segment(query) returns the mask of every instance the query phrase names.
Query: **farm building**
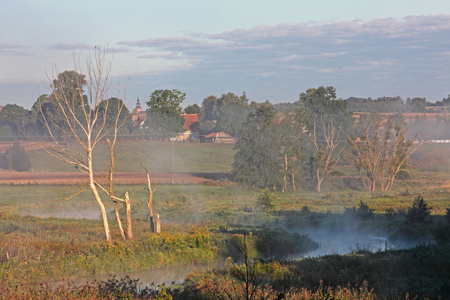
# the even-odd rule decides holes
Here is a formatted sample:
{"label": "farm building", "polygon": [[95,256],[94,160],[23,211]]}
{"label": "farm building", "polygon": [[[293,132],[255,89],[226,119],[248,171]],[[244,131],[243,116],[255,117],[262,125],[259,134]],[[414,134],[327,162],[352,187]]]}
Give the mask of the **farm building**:
{"label": "farm building", "polygon": [[197,129],[199,120],[197,114],[181,114],[181,115],[185,120],[183,127],[184,132],[178,135],[177,134],[176,140],[179,141],[187,141],[197,139],[199,138],[199,134]]}
{"label": "farm building", "polygon": [[205,138],[208,142],[213,143],[235,143],[235,138],[234,138],[228,134],[223,132],[214,132],[207,135],[206,134]]}

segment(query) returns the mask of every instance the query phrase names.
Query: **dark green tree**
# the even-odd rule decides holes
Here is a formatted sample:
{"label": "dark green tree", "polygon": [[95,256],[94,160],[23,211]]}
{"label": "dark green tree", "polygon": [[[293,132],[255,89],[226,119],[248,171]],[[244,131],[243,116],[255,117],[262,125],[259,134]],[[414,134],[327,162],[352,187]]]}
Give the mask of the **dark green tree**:
{"label": "dark green tree", "polygon": [[[101,120],[105,119],[105,127],[108,129],[114,128],[116,120],[120,124],[127,121],[131,123],[131,119],[126,120],[130,113],[128,109],[124,104],[122,100],[114,97],[107,99],[100,102],[99,115],[99,119]],[[129,127],[125,124],[120,128],[124,128]],[[120,117],[117,118],[118,114]],[[119,114],[120,110],[120,115]]]}
{"label": "dark green tree", "polygon": [[182,132],[183,131],[184,119],[181,115],[182,111],[181,105],[186,95],[178,90],[169,90],[155,90],[150,96],[150,101],[146,102],[148,106],[146,123],[150,134],[155,135],[161,138],[173,137]]}
{"label": "dark green tree", "polygon": [[[58,74],[56,79],[54,79],[51,86],[52,90],[52,94],[50,96],[50,100],[55,107],[62,104],[55,99],[64,99],[66,108],[68,110],[79,116],[83,114],[83,109],[87,109],[89,110],[87,97],[84,93],[84,87],[88,84],[85,77],[86,76],[75,71],[65,71]],[[52,121],[60,125],[60,126],[65,123],[60,120],[65,117],[57,114]],[[72,118],[72,125],[75,121],[74,118],[69,115],[68,117]]]}
{"label": "dark green tree", "polygon": [[155,90],[150,96],[150,101],[146,102],[148,106],[150,112],[157,112],[162,111],[175,110],[179,114],[183,111],[181,106],[187,94],[182,92],[176,89],[171,90],[165,89],[163,90]]}
{"label": "dark green tree", "polygon": [[187,114],[197,114],[199,117],[200,120],[202,118],[204,113],[201,107],[196,104],[192,104],[194,105],[190,105],[185,108],[184,111]]}
{"label": "dark green tree", "polygon": [[213,96],[206,97],[201,105],[205,114],[203,121],[216,121],[214,131],[222,131],[233,136],[239,136],[243,123],[246,119],[247,115],[250,113],[251,109],[246,96],[245,92],[240,96],[238,96],[231,92],[222,95],[220,98]]}
{"label": "dark green tree", "polygon": [[[5,137],[10,140],[14,138],[17,138],[22,136],[33,130],[33,119],[31,113],[26,109],[18,105],[14,104],[6,104],[2,109],[0,113],[0,126],[5,128],[1,131],[4,133],[11,132],[13,136]],[[9,126],[10,130],[7,129]]]}
{"label": "dark green tree", "polygon": [[281,167],[280,154],[280,128],[277,123],[276,114],[276,110],[270,105],[261,105],[254,113],[250,113],[243,125],[241,135],[234,148],[235,152],[234,161],[232,165],[232,174],[235,180],[245,185],[263,188],[278,189],[283,186],[283,177],[280,171]]}
{"label": "dark green tree", "polygon": [[[37,101],[33,105],[31,112],[36,121],[36,130],[41,134],[47,134],[50,128],[55,136],[65,135],[62,132],[68,132],[70,126],[77,127],[75,118],[82,118],[85,112],[90,113],[90,109],[88,101],[88,97],[84,94],[84,88],[88,85],[84,75],[74,71],[65,71],[58,74],[49,86],[52,92],[50,95],[44,94],[38,97]],[[67,111],[66,115],[61,113],[61,109]]]}

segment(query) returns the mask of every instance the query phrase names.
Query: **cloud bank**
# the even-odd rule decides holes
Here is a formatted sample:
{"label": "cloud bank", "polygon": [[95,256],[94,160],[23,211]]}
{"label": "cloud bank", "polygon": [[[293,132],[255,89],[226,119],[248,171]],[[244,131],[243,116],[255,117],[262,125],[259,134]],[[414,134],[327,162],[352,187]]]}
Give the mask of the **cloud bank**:
{"label": "cloud bank", "polygon": [[[279,95],[277,100],[293,101],[292,95],[296,95],[309,87],[324,85],[334,85],[343,97],[353,96],[410,95],[438,97],[429,101],[440,99],[448,93],[444,83],[450,80],[448,69],[450,65],[450,55],[448,37],[450,33],[450,15],[436,15],[432,16],[409,16],[402,19],[386,18],[363,22],[359,20],[324,23],[301,23],[293,24],[283,23],[276,26],[261,25],[250,29],[238,29],[211,35],[193,34],[183,37],[150,38],[141,40],[119,42],[119,45],[139,51],[139,59],[163,59],[190,63],[180,64],[180,72],[190,72],[191,77],[208,81],[214,77],[226,87],[236,84],[236,88],[242,87],[248,91],[252,89],[273,88],[278,90],[255,92],[261,100]],[[179,78],[172,65],[170,75]]]}

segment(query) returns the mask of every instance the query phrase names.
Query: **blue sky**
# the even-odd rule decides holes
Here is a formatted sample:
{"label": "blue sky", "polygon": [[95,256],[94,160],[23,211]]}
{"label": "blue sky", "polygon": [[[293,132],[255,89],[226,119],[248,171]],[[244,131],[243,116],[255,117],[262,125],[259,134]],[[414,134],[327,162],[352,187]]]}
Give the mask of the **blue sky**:
{"label": "blue sky", "polygon": [[447,96],[450,92],[450,1],[446,0],[388,0],[295,1],[291,0],[228,1],[200,0],[129,1],[101,0],[54,1],[50,0],[1,0],[0,6],[0,105],[16,103],[29,109],[40,94],[49,93],[45,86],[55,69],[59,72],[73,69],[73,55],[83,61],[96,45],[109,48],[114,54],[112,73],[114,82],[109,95],[117,96],[117,81],[123,86],[129,77],[127,104],[132,109],[138,96],[144,103],[155,89],[179,89],[187,94],[185,105],[199,103],[210,94],[218,96],[230,91],[240,95],[244,90],[250,100],[260,102],[268,100],[274,103],[296,101],[300,93],[311,87],[332,85],[336,88],[338,97],[346,98],[351,96],[376,98],[381,96],[424,97],[433,102]]}

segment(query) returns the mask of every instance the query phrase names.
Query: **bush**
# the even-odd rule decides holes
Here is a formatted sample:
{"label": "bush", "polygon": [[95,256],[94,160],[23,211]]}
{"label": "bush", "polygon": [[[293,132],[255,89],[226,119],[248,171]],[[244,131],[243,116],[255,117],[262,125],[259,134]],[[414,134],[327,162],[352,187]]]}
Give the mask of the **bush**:
{"label": "bush", "polygon": [[374,210],[369,208],[369,206],[361,200],[358,208],[356,211],[357,218],[358,217],[362,219],[372,218],[374,215]]}
{"label": "bush", "polygon": [[261,208],[266,211],[274,208],[275,205],[273,203],[274,200],[276,200],[276,196],[267,188],[265,188],[262,193],[258,195],[256,205],[259,208]]}
{"label": "bush", "polygon": [[428,207],[428,203],[426,203],[421,195],[418,195],[415,199],[412,205],[413,206],[408,209],[407,215],[408,221],[409,221],[413,223],[420,222],[424,222],[431,221],[430,215],[431,211],[431,207]]}

